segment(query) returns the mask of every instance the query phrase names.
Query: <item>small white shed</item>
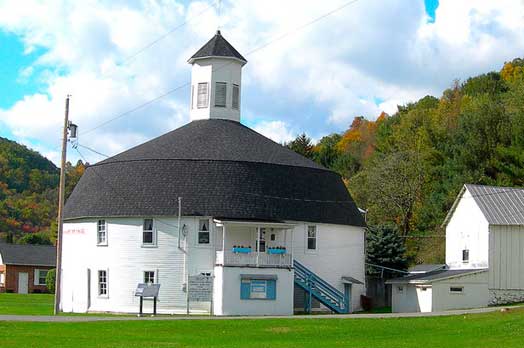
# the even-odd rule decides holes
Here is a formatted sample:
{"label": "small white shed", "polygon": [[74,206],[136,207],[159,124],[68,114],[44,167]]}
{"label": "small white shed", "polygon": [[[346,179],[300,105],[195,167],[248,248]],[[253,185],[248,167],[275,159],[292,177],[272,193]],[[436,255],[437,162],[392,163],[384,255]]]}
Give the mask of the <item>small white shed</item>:
{"label": "small white shed", "polygon": [[443,268],[426,272],[416,272],[404,277],[390,280],[386,283],[392,285],[392,312],[427,312],[471,308],[484,307],[488,305],[489,294],[488,285],[488,274],[487,269],[456,269],[452,270]]}

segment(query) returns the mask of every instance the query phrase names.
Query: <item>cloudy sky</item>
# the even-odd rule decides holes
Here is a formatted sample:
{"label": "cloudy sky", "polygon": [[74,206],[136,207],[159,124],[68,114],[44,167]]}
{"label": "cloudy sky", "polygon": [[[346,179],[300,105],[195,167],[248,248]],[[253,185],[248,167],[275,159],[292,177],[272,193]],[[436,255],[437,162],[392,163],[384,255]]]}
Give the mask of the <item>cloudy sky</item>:
{"label": "cloudy sky", "polygon": [[[65,95],[72,94],[70,118],[80,127],[80,143],[110,156],[189,122],[188,113],[190,67],[186,60],[212,36],[219,25],[223,34],[248,60],[243,77],[242,122],[278,142],[287,141],[303,131],[316,140],[329,133],[344,131],[357,114],[374,119],[383,111],[393,113],[398,105],[432,94],[436,96],[454,80],[500,68],[505,61],[524,56],[524,0],[325,0],[321,1],[289,0],[223,0],[219,17],[218,0],[64,1],[0,0],[0,135],[25,144],[39,151],[56,163],[59,157],[59,147]],[[82,150],[85,157],[92,163],[105,158],[90,151]],[[79,155],[71,149],[69,159],[75,162]],[[127,112],[150,100],[154,101],[132,112]],[[106,122],[123,113],[122,117]]]}

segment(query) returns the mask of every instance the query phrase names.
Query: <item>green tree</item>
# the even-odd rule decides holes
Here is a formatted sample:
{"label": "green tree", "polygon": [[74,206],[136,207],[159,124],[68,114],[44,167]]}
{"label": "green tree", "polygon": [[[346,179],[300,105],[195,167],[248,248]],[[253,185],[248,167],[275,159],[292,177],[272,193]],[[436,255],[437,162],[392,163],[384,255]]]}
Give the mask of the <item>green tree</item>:
{"label": "green tree", "polygon": [[49,235],[42,233],[28,233],[23,236],[18,240],[18,244],[24,244],[43,245],[52,245],[52,242],[49,236]]}
{"label": "green tree", "polygon": [[[393,225],[381,225],[377,226],[369,227],[366,234],[366,263],[386,267],[398,270],[405,270],[407,267],[407,260],[405,255],[406,251],[403,240],[398,232],[398,229]],[[382,269],[375,267],[368,267],[368,273],[371,274],[381,273]],[[384,270],[384,277],[398,276],[400,273]]]}
{"label": "green tree", "polygon": [[56,269],[53,269],[49,270],[46,276],[46,285],[50,293],[55,293],[56,275]]}
{"label": "green tree", "polygon": [[296,136],[298,137],[285,145],[290,149],[303,156],[307,158],[312,159],[314,158],[313,145],[311,139],[304,133],[300,134],[302,135]]}

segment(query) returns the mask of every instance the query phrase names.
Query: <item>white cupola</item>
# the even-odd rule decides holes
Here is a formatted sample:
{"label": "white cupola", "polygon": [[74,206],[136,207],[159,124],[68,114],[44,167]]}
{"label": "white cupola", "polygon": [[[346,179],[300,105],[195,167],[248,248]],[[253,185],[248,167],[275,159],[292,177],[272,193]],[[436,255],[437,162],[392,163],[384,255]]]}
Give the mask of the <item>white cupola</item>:
{"label": "white cupola", "polygon": [[191,121],[202,119],[224,119],[240,122],[241,71],[247,60],[217,31],[216,35],[210,40],[188,60],[192,67],[190,113]]}

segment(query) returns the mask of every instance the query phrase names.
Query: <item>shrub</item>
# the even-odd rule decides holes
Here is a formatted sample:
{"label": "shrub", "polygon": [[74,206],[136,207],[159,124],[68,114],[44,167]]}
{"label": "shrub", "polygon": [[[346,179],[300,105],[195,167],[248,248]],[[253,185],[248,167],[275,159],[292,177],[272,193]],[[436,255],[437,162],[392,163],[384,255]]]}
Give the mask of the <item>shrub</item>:
{"label": "shrub", "polygon": [[50,293],[55,293],[55,289],[56,273],[56,269],[52,269],[47,273],[46,280],[46,285]]}

